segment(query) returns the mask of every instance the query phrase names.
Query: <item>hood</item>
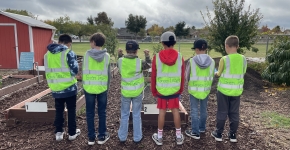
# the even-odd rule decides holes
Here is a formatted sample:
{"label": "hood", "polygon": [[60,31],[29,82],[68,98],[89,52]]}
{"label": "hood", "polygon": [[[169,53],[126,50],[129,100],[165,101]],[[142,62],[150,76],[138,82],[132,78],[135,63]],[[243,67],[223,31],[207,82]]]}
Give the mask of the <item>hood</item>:
{"label": "hood", "polygon": [[197,65],[201,68],[206,68],[210,66],[212,62],[212,60],[210,56],[206,54],[198,54],[200,55],[195,55],[197,56],[193,57],[193,59]]}
{"label": "hood", "polygon": [[178,56],[178,52],[176,50],[172,49],[167,49],[165,50],[161,50],[159,53],[159,55],[161,62],[165,64],[170,66],[174,65],[176,61]]}
{"label": "hood", "polygon": [[64,45],[60,44],[49,44],[47,47],[47,48],[52,54],[56,54],[61,52],[67,49],[68,49],[68,47]]}
{"label": "hood", "polygon": [[90,50],[86,53],[90,54],[88,55],[97,61],[98,62],[99,62],[103,61],[104,57],[107,52],[107,50],[106,49],[100,50],[92,49]]}

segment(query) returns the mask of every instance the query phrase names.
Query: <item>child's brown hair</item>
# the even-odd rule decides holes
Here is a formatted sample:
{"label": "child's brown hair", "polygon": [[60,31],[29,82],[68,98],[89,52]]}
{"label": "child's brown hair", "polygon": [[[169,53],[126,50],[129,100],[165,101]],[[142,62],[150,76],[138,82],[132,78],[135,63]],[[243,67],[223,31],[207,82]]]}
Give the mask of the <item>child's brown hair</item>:
{"label": "child's brown hair", "polygon": [[93,34],[90,38],[90,42],[95,42],[95,46],[103,47],[102,46],[104,45],[106,38],[104,34],[98,32],[98,33]]}
{"label": "child's brown hair", "polygon": [[225,44],[229,46],[229,47],[233,47],[238,48],[239,46],[239,38],[237,36],[233,35],[232,35],[228,37],[227,37],[225,41]]}

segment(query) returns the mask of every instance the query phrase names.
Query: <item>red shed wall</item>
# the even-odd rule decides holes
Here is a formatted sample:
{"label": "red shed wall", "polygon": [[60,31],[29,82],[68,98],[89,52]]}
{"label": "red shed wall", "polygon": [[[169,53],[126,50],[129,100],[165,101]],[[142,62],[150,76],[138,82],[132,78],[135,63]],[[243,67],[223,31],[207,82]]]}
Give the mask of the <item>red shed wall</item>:
{"label": "red shed wall", "polygon": [[[12,19],[0,14],[0,23],[16,23],[17,32],[18,44],[18,51],[19,61],[20,59],[20,53],[23,52],[30,52],[30,48],[29,37],[28,25],[27,25],[16,20]],[[10,68],[13,69],[18,69],[16,68]],[[14,61],[16,61],[16,57],[15,60],[11,60]],[[3,57],[3,55],[0,56]],[[5,58],[5,55],[4,56]]]}
{"label": "red shed wall", "polygon": [[51,29],[46,29],[35,27],[32,28],[33,34],[34,52],[35,62],[38,62],[39,67],[44,65],[44,56],[47,51],[47,45],[51,43],[51,39],[52,33],[53,33]]}

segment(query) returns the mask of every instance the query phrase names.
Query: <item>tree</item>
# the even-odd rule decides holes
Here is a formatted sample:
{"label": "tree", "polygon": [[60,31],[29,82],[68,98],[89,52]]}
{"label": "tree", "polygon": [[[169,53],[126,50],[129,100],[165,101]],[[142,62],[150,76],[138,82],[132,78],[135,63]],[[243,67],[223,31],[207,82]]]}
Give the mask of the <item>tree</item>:
{"label": "tree", "polygon": [[128,18],[125,22],[125,23],[127,30],[135,35],[135,39],[138,32],[140,32],[141,29],[145,29],[147,22],[146,17],[142,16],[141,14],[140,16],[136,15],[134,16],[131,14],[130,13]]}
{"label": "tree", "polygon": [[226,38],[231,35],[237,35],[239,38],[239,46],[238,53],[244,53],[244,48],[250,50],[255,43],[256,37],[258,34],[259,21],[264,17],[259,13],[259,9],[251,10],[251,8],[249,5],[248,9],[244,9],[245,0],[216,0],[212,2],[214,6],[213,11],[215,16],[216,17],[212,18],[209,10],[207,8],[207,17],[209,21],[206,20],[202,12],[201,13],[205,23],[209,30],[209,34],[207,40],[211,43],[211,47],[217,52],[221,53],[222,55],[226,55],[224,43]]}
{"label": "tree", "polygon": [[194,26],[191,27],[192,30],[196,30],[196,27]]}
{"label": "tree", "polygon": [[53,24],[52,25],[57,28],[57,29],[59,33],[59,34],[68,33],[72,33],[72,29],[71,26],[73,23],[73,21],[71,21],[69,16],[65,15],[64,17],[60,17],[56,19],[53,20]]}
{"label": "tree", "polygon": [[2,11],[7,12],[17,14],[32,17],[30,18],[35,18],[36,19],[35,15],[30,12],[29,12],[26,10],[19,10],[13,9],[7,8],[9,9],[5,9]]}
{"label": "tree", "polygon": [[159,36],[163,33],[164,29],[163,27],[159,27],[157,24],[153,24],[147,31],[154,41],[154,37],[156,36]]}
{"label": "tree", "polygon": [[273,46],[270,53],[266,58],[269,64],[269,65],[262,74],[261,74],[263,78],[273,83],[280,84],[278,85],[285,84],[288,86],[290,86],[290,38],[287,36],[277,36],[273,44]]}
{"label": "tree", "polygon": [[141,29],[139,33],[138,31],[138,35],[142,38],[146,36],[147,34],[145,29]]}
{"label": "tree", "polygon": [[175,28],[174,26],[170,26],[166,28],[165,27],[164,32],[169,31],[174,32]]}
{"label": "tree", "polygon": [[262,33],[266,33],[266,32],[270,31],[270,30],[267,25],[263,25],[261,29],[262,29]]}
{"label": "tree", "polygon": [[98,16],[94,18],[95,23],[96,25],[105,24],[112,26],[113,26],[114,23],[112,22],[111,18],[108,17],[106,12],[100,12],[96,15]]}
{"label": "tree", "polygon": [[93,25],[94,25],[94,20],[92,16],[90,16],[87,18],[88,24]]}
{"label": "tree", "polygon": [[94,26],[90,24],[86,24],[79,21],[76,21],[71,23],[69,29],[70,27],[71,32],[70,30],[70,33],[78,36],[81,43],[82,36],[87,35],[91,35],[93,33],[92,29]]}
{"label": "tree", "polygon": [[118,41],[116,37],[117,36],[117,32],[116,29],[112,28],[110,25],[106,24],[101,24],[96,26],[97,32],[99,32],[103,33],[106,37],[106,41],[104,46],[102,47],[106,48],[108,53],[115,58],[116,61],[118,59],[116,51],[116,49],[118,45]]}
{"label": "tree", "polygon": [[174,31],[175,35],[179,37],[184,36],[188,36],[189,34],[190,28],[189,27],[185,27],[186,25],[187,24],[183,21],[184,22],[178,22],[175,26],[175,30]]}
{"label": "tree", "polygon": [[277,33],[275,34],[281,33],[281,29],[279,25],[278,25],[272,29],[272,32]]}

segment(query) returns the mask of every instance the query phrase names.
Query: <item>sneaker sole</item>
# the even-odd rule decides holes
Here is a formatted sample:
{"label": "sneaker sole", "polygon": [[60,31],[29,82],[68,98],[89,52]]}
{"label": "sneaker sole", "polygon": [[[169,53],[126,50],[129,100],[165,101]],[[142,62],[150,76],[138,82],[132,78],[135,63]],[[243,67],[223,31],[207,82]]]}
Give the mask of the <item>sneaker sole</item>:
{"label": "sneaker sole", "polygon": [[105,140],[103,141],[98,141],[98,144],[101,145],[106,143],[106,140],[107,142],[110,138],[110,137]]}
{"label": "sneaker sole", "polygon": [[235,143],[237,143],[237,139],[230,139],[230,142]]}
{"label": "sneaker sole", "polygon": [[211,136],[215,138],[216,141],[220,142],[224,141],[220,138],[216,138],[211,132]]}
{"label": "sneaker sole", "polygon": [[181,145],[185,142],[183,141],[181,142],[177,142],[177,145]]}
{"label": "sneaker sole", "polygon": [[185,133],[186,135],[194,139],[200,139],[200,137],[196,137],[189,134]]}
{"label": "sneaker sole", "polygon": [[95,144],[95,142],[88,142],[88,145],[91,146]]}
{"label": "sneaker sole", "polygon": [[163,145],[163,143],[156,142],[154,138],[153,139],[153,135],[152,137],[153,141],[159,146]]}

